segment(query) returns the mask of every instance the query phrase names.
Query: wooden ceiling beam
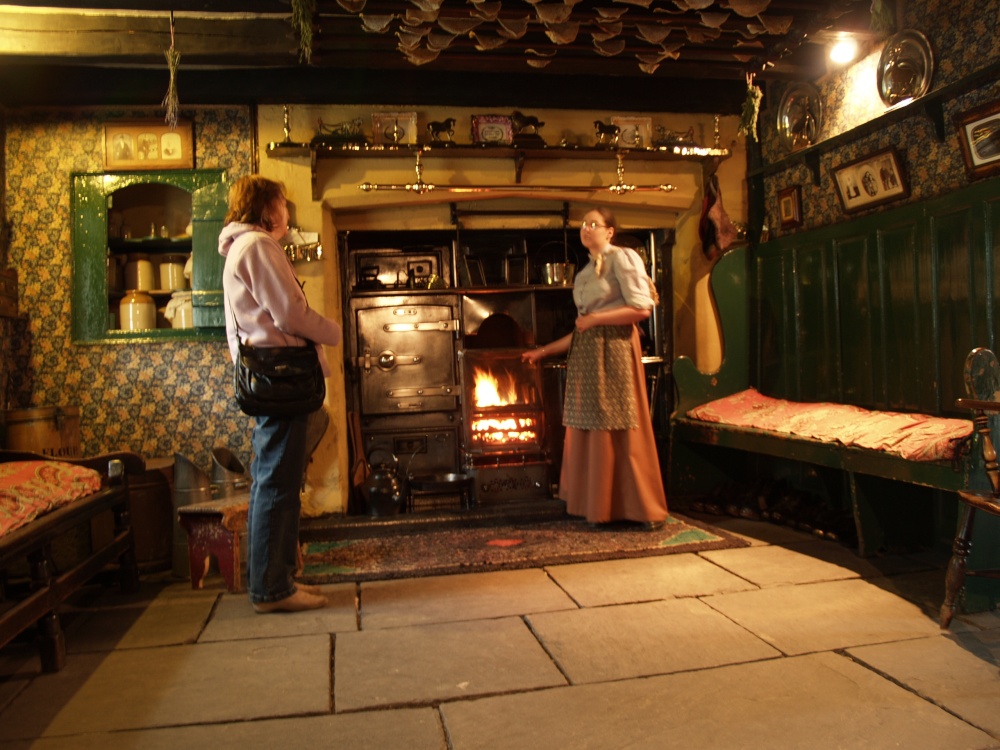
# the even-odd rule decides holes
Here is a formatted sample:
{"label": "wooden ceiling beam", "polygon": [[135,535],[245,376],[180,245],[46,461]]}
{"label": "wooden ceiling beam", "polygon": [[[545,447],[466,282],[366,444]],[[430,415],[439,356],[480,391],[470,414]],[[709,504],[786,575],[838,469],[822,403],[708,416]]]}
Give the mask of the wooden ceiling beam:
{"label": "wooden ceiling beam", "polygon": [[[0,11],[0,55],[98,59],[103,58],[126,62],[146,59],[162,62],[164,52],[171,44],[169,16],[96,15],[67,13],[40,14]],[[294,61],[298,55],[298,43],[288,22],[274,18],[244,19],[238,18],[214,19],[175,17],[175,46],[184,58],[218,59],[240,65],[275,56]]]}

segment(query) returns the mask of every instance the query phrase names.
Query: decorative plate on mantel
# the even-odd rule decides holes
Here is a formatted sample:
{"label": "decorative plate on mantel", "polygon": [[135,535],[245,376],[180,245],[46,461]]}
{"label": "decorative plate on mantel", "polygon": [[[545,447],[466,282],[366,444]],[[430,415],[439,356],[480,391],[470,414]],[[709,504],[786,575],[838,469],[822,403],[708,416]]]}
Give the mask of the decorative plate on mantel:
{"label": "decorative plate on mantel", "polygon": [[817,142],[822,125],[822,102],[819,90],[812,84],[800,82],[791,84],[785,92],[778,109],[777,128],[782,146],[790,153],[813,145]]}
{"label": "decorative plate on mantel", "polygon": [[879,60],[877,71],[877,82],[880,99],[888,106],[893,106],[907,100],[923,96],[929,90],[934,70],[933,53],[929,42],[923,34],[914,30],[904,30],[891,37],[886,43]]}

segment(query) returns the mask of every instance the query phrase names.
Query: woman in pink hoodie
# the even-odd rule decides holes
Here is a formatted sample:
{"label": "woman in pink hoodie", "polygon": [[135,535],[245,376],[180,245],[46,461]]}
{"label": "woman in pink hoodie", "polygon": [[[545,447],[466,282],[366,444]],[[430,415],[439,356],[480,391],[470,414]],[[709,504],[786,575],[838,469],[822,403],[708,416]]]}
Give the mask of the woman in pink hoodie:
{"label": "woman in pink hoodie", "polygon": [[[326,377],[331,371],[322,346],[341,344],[342,332],[338,323],[311,309],[280,242],[288,230],[289,215],[283,184],[255,175],[238,179],[229,191],[229,208],[219,242],[219,251],[226,259],[223,274],[228,343],[233,361],[238,355],[238,340],[256,347],[303,346],[314,341]],[[306,460],[306,430],[308,415],[291,418],[256,416],[252,439],[255,457],[250,466],[252,480],[247,527],[247,575],[249,598],[257,612],[294,611],[324,607],[327,602],[316,587],[296,583],[293,578],[297,565],[300,506],[299,493]]]}

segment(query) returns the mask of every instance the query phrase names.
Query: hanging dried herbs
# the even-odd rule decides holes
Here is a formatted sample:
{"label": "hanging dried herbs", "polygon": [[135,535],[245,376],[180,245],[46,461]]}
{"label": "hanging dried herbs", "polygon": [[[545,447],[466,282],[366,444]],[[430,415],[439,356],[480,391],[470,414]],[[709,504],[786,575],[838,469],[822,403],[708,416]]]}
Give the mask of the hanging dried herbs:
{"label": "hanging dried herbs", "polygon": [[759,86],[754,85],[754,74],[748,73],[746,78],[747,82],[747,94],[743,106],[740,124],[738,130],[739,135],[749,135],[754,141],[758,141],[757,134],[757,122],[761,101],[763,97],[763,93]]}
{"label": "hanging dried herbs", "polygon": [[292,29],[298,33],[300,48],[300,61],[304,60],[307,64],[311,62],[313,34],[312,18],[315,12],[315,0],[291,0],[292,13],[291,20]]}
{"label": "hanging dried herbs", "polygon": [[168,90],[161,104],[165,109],[165,122],[173,129],[177,125],[179,110],[179,99],[176,82],[176,77],[181,56],[175,47],[175,32],[173,12],[170,12],[170,26],[171,44],[169,49],[165,51],[165,57],[168,65],[169,77]]}
{"label": "hanging dried herbs", "polygon": [[875,34],[888,36],[895,31],[895,19],[893,10],[891,6],[891,0],[872,0],[871,7],[871,29]]}

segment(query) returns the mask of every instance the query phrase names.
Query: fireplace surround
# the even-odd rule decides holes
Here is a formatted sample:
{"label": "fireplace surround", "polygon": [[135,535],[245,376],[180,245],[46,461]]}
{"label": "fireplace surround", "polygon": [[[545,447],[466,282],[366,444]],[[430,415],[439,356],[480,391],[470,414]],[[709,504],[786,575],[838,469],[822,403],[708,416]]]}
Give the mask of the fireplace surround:
{"label": "fireplace surround", "polygon": [[[561,421],[564,360],[549,360],[536,366],[521,361],[521,351],[559,338],[572,329],[576,315],[571,287],[544,284],[544,264],[568,258],[570,262],[586,261],[585,251],[567,225],[556,229],[492,230],[380,230],[341,232],[338,237],[344,294],[345,372],[353,466],[358,466],[374,450],[389,450],[398,458],[402,472],[421,481],[407,508],[414,511],[447,508],[457,510],[545,500],[553,496],[561,463],[563,432]],[[638,239],[662,290],[670,279],[663,272],[661,254],[671,233],[663,229],[629,233]],[[664,310],[658,309],[644,327],[649,360],[662,361],[669,337]],[[471,491],[448,493],[448,483],[435,480],[447,475],[471,484]],[[460,270],[472,260],[484,270],[480,285]],[[349,513],[364,513],[363,501],[352,492]]]}

